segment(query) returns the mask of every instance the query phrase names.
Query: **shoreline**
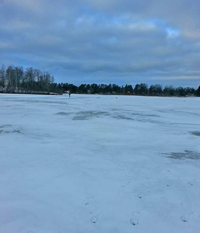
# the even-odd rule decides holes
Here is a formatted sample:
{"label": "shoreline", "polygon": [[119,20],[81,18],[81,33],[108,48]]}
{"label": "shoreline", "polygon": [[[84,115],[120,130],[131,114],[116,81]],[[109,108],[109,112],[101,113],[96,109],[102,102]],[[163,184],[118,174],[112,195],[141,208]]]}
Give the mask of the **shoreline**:
{"label": "shoreline", "polygon": [[[77,93],[70,93],[73,95],[93,95],[110,96],[131,96],[135,97],[133,96],[140,97],[171,97],[188,98],[196,98],[196,97],[198,98],[199,96],[169,96],[165,95],[167,96],[159,95],[142,95],[126,94],[101,94],[97,93],[93,94]],[[52,92],[44,93],[45,92],[41,93],[35,93],[31,92],[27,93],[15,92],[14,93],[10,92],[0,92],[0,94],[14,94],[35,95],[66,95],[65,93],[61,94]]]}

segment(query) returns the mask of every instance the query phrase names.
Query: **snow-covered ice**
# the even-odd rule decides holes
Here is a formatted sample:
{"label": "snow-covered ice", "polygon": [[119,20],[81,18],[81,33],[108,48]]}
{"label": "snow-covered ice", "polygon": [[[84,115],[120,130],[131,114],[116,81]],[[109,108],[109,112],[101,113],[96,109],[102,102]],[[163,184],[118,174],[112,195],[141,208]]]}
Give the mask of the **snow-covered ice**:
{"label": "snow-covered ice", "polygon": [[1,94],[0,99],[0,233],[154,233],[200,233],[200,98],[172,98],[86,95],[57,96],[11,95]]}

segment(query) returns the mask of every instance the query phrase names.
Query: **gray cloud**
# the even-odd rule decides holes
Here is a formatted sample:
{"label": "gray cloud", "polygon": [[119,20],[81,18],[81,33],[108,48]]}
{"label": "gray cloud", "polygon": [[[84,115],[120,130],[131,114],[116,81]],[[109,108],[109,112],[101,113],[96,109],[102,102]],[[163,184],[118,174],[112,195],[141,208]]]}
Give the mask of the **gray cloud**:
{"label": "gray cloud", "polygon": [[168,84],[198,86],[200,79],[200,61],[199,57],[200,47],[200,3],[196,0],[192,2],[188,0],[165,1],[155,0],[143,1],[129,0],[109,1],[101,0],[63,1],[45,0],[41,1],[37,0],[30,1],[22,0],[0,0],[0,61],[6,65],[12,64],[23,66],[30,66],[49,71],[56,77],[56,81],[71,82],[78,84],[83,82],[112,83],[124,84],[128,83],[133,84],[139,82]]}

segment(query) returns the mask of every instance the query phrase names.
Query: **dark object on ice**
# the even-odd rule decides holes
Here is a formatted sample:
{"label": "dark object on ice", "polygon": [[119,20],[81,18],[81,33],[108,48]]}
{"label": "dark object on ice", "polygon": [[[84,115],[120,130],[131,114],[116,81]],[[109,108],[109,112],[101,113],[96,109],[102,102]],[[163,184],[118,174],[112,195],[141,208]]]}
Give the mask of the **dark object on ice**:
{"label": "dark object on ice", "polygon": [[193,131],[190,133],[196,136],[200,136],[200,132],[198,131]]}
{"label": "dark object on ice", "polygon": [[69,99],[71,94],[69,91]]}

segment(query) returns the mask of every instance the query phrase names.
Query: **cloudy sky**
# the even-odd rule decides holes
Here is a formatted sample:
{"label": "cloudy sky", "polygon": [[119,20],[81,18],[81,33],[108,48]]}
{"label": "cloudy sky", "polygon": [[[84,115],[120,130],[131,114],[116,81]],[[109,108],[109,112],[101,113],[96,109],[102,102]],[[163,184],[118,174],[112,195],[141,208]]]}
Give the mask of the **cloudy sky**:
{"label": "cloudy sky", "polygon": [[55,0],[0,0],[0,64],[38,68],[43,71],[49,71],[55,78],[57,82],[67,82],[76,84],[85,83],[100,83],[133,84],[144,82],[150,85],[158,83],[163,85],[186,86],[196,87],[200,85],[200,0]]}

